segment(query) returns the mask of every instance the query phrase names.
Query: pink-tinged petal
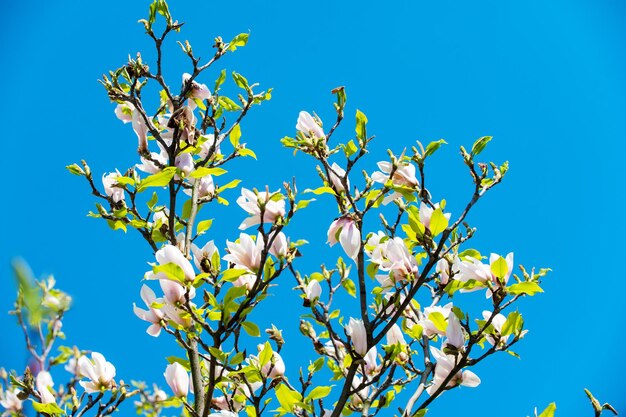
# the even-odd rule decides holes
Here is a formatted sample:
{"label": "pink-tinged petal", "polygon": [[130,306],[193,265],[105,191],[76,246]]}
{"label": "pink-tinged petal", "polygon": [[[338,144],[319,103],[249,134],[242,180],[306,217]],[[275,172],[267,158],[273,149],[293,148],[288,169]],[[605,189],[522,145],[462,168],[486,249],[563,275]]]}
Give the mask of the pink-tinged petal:
{"label": "pink-tinged petal", "polygon": [[146,331],[147,333],[148,334],[154,337],[158,337],[160,335],[162,327],[158,324],[153,324],[149,326]]}
{"label": "pink-tinged petal", "polygon": [[481,382],[480,378],[474,373],[473,372],[468,370],[464,370],[462,373],[462,380],[461,384],[462,386],[471,387],[477,387]]}
{"label": "pink-tinged petal", "polygon": [[447,343],[459,349],[463,347],[465,343],[465,338],[461,324],[454,312],[450,312],[448,319],[448,324],[446,332]]}
{"label": "pink-tinged petal", "polygon": [[341,230],[339,239],[342,247],[348,256],[353,259],[356,259],[359,253],[361,246],[361,235],[356,225],[353,221],[349,221]]}

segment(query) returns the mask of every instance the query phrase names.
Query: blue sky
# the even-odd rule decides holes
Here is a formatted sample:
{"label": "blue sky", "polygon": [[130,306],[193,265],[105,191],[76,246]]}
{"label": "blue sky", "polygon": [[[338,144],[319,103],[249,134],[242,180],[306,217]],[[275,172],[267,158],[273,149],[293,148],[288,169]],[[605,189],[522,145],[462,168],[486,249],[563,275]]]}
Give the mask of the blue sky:
{"label": "blue sky", "polygon": [[[551,267],[555,271],[545,282],[546,293],[520,303],[530,333],[518,349],[521,360],[505,355],[486,362],[476,369],[483,381],[479,388],[455,390],[440,400],[429,415],[525,416],[555,400],[559,416],[592,414],[582,390],[586,386],[600,398],[626,411],[622,381],[626,368],[621,349],[625,342],[622,259],[624,251],[624,175],[621,168],[626,134],[626,9],[618,0],[427,2],[419,0],[386,2],[360,1],[306,3],[241,1],[235,4],[181,1],[169,4],[175,17],[186,22],[182,36],[208,57],[213,36],[230,37],[250,30],[250,44],[218,65],[275,89],[272,101],[258,108],[243,125],[244,138],[260,159],[237,165],[237,175],[248,186],[275,188],[295,175],[302,189],[316,185],[312,162],[281,148],[278,139],[293,132],[298,110],[317,111],[329,124],[333,114],[330,90],[339,85],[347,86],[349,115],[359,108],[369,117],[368,131],[378,136],[366,165],[370,172],[389,146],[398,153],[418,139],[424,142],[444,138],[449,144],[434,157],[429,170],[431,191],[458,212],[470,189],[457,149],[486,134],[495,136],[484,156],[497,161],[509,160],[511,168],[505,182],[479,204],[469,221],[479,229],[473,245],[483,252],[514,253],[519,264]],[[118,367],[120,378],[163,382],[164,359],[176,346],[164,337],[156,340],[144,333],[145,325],[132,315],[132,302],[139,301],[140,280],[152,255],[136,235],[110,231],[102,222],[84,216],[94,203],[83,181],[66,173],[64,166],[84,158],[99,173],[135,164],[136,139],[130,128],[119,123],[98,79],[103,72],[123,64],[128,54],[151,49],[137,20],[146,16],[148,1],[96,3],[36,0],[21,4],[5,2],[0,38],[3,130],[3,193],[0,216],[5,222],[0,247],[0,311],[9,311],[14,290],[9,264],[14,257],[25,257],[37,274],[54,273],[61,287],[74,296],[74,308],[64,321],[69,343],[100,351]],[[340,252],[323,247],[326,227],[336,214],[321,202],[294,222],[294,237],[305,237],[311,242],[299,267],[306,272]],[[300,299],[286,297],[293,283],[286,278],[279,288],[280,302],[262,309],[262,321],[281,323],[287,330],[287,365],[299,362],[297,351],[308,348],[296,329]],[[23,367],[22,341],[11,316],[1,315],[0,365]],[[217,209],[221,224],[213,228],[216,241],[232,240],[243,214],[232,206],[234,216]],[[176,46],[168,47],[166,75],[176,84],[187,67]],[[348,124],[340,134],[350,136],[353,127]],[[212,85],[213,74],[202,81]]]}

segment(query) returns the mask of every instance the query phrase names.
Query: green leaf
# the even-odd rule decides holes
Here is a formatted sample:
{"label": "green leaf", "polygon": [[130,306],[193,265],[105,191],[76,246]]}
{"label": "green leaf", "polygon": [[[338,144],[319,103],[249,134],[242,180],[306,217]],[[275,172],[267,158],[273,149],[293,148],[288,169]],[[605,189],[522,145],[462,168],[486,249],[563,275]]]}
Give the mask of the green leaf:
{"label": "green leaf", "polygon": [[303,192],[306,193],[312,193],[316,195],[319,195],[327,193],[329,194],[336,195],[335,191],[330,187],[326,186],[322,186],[315,189],[307,189]]}
{"label": "green leaf", "polygon": [[492,263],[491,264],[491,270],[494,275],[499,279],[503,279],[509,271],[508,270],[508,266],[505,259],[501,256],[498,259]]}
{"label": "green leaf", "polygon": [[243,89],[247,91],[249,90],[249,85],[247,80],[245,77],[238,73],[233,71],[232,74],[233,80],[235,81],[236,85]]}
{"label": "green leaf", "polygon": [[441,312],[431,312],[428,316],[427,318],[433,323],[436,328],[442,332],[445,332],[447,328],[447,324],[446,319]]}
{"label": "green leaf", "polygon": [[348,158],[354,154],[358,151],[358,149],[353,140],[351,140],[343,146],[343,150],[347,158]]}
{"label": "green leaf", "polygon": [[242,323],[243,328],[250,336],[255,337],[259,337],[260,335],[260,329],[255,323],[247,321]]}
{"label": "green leaf", "polygon": [[229,97],[223,96],[219,96],[218,101],[219,105],[223,107],[226,111],[237,111],[241,110],[241,107],[231,99]]}
{"label": "green leaf", "polygon": [[502,327],[501,331],[501,335],[504,336],[511,334],[518,334],[523,326],[523,320],[521,315],[516,311],[509,313],[505,322]]}
{"label": "green leaf", "polygon": [[296,210],[303,209],[307,207],[311,202],[316,201],[315,199],[310,199],[308,200],[299,200],[296,206]]}
{"label": "green leaf", "polygon": [[50,415],[65,415],[65,412],[55,403],[49,403],[45,404],[39,403],[35,401],[32,401],[32,405],[35,410],[39,413]]}
{"label": "green leaf", "polygon": [[239,142],[241,135],[241,129],[239,124],[236,124],[232,129],[230,133],[229,138],[230,142],[235,149],[239,146]]}
{"label": "green leaf", "polygon": [[439,139],[441,140],[431,142],[428,144],[425,150],[423,157],[425,158],[435,153],[443,144],[447,144],[447,142],[443,139]]}
{"label": "green leaf", "polygon": [[222,84],[223,84],[226,78],[226,71],[224,68],[220,73],[220,74],[215,83],[215,84],[214,92],[217,92],[220,88]]}
{"label": "green leaf", "polygon": [[329,386],[316,386],[307,396],[307,400],[306,402],[319,399],[324,398],[329,395],[333,387]]}
{"label": "green leaf", "polygon": [[240,156],[249,156],[255,159],[256,160],[257,158],[255,152],[248,148],[242,148],[237,151]]}
{"label": "green leaf", "polygon": [[28,321],[31,326],[35,326],[39,324],[43,318],[44,312],[42,304],[42,297],[40,289],[35,282],[30,269],[26,263],[20,260],[17,260],[12,263],[13,272],[18,285],[18,288],[21,294],[24,306],[28,312]]}
{"label": "green leaf", "polygon": [[220,176],[228,172],[228,171],[222,168],[216,167],[209,168],[207,167],[200,167],[190,173],[191,178],[202,178],[208,175],[216,176]]}
{"label": "green leaf", "polygon": [[532,296],[537,293],[543,292],[543,289],[535,282],[526,281],[528,282],[523,282],[511,285],[512,286],[507,287],[507,292],[514,295],[522,294],[526,294]]}
{"label": "green leaf", "polygon": [[436,236],[445,230],[448,226],[448,220],[440,208],[438,208],[432,212],[429,229],[432,235],[432,236]]}
{"label": "green leaf", "polygon": [[356,298],[356,288],[354,283],[351,279],[347,278],[346,278],[341,281],[341,285],[345,288],[349,295]]}
{"label": "green leaf", "polygon": [[471,154],[474,156],[479,155],[484,149],[488,143],[492,140],[492,136],[485,136],[476,140],[472,147]]}
{"label": "green leaf", "polygon": [[242,47],[246,45],[248,41],[249,35],[248,33],[240,33],[231,40],[229,44],[228,49],[230,51],[235,51],[238,47]]}
{"label": "green leaf", "polygon": [[171,262],[163,265],[155,265],[152,269],[154,274],[163,273],[167,276],[167,278],[181,283],[185,283],[185,276],[184,272],[182,268],[176,264]]}
{"label": "green leaf", "polygon": [[148,208],[151,210],[153,210],[155,206],[158,201],[158,196],[156,192],[153,192],[153,194],[151,198],[147,203]]}
{"label": "green leaf", "polygon": [[361,141],[362,141],[366,139],[366,125],[368,121],[368,120],[364,113],[357,109],[356,114],[356,126],[355,130],[357,138]]}
{"label": "green leaf", "polygon": [[234,281],[243,275],[247,274],[250,272],[244,269],[226,269],[222,275],[222,280],[228,282],[232,282]]}
{"label": "green leaf", "polygon": [[217,191],[219,193],[220,193],[224,190],[234,188],[242,181],[238,179],[235,179],[224,185],[219,187]]}
{"label": "green leaf", "polygon": [[269,363],[271,359],[273,356],[273,351],[269,342],[265,342],[264,346],[259,355],[259,365],[262,367]]}
{"label": "green leaf", "polygon": [[554,417],[554,416],[556,409],[556,405],[554,402],[550,404],[549,405],[538,417]]}
{"label": "green leaf", "polygon": [[174,176],[176,172],[176,167],[166,167],[160,172],[149,176],[142,180],[137,188],[137,192],[141,192],[150,187],[162,187],[168,185]]}
{"label": "green leaf", "polygon": [[301,394],[296,391],[291,389],[283,384],[279,384],[275,389],[276,396],[282,408],[290,412],[292,412],[295,406],[299,404],[302,400]]}
{"label": "green leaf", "polygon": [[211,225],[212,225],[213,219],[207,219],[209,220],[200,221],[197,225],[197,233],[198,235],[202,234],[206,231],[210,229]]}

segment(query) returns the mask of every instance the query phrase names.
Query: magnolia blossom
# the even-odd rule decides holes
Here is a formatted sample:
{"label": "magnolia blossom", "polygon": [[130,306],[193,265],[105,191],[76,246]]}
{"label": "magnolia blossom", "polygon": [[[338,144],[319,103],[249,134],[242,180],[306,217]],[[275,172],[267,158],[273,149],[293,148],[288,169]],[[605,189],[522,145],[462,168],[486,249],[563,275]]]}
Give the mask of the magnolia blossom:
{"label": "magnolia blossom", "polygon": [[274,256],[278,258],[284,258],[288,254],[289,246],[289,240],[283,232],[280,232],[274,236],[274,234],[270,235],[268,239],[272,243],[269,252]]}
{"label": "magnolia blossom", "polygon": [[436,306],[428,307],[424,308],[423,313],[420,313],[420,317],[417,324],[421,326],[423,330],[423,334],[427,337],[431,337],[437,334],[440,335],[445,335],[445,331],[438,329],[432,321],[430,317],[431,313],[439,313],[445,318],[449,317],[452,311],[453,303],[449,303],[443,306]]}
{"label": "magnolia blossom", "polygon": [[[497,313],[493,318],[491,322],[497,336],[499,337],[496,342],[496,337],[490,334],[485,336],[487,340],[490,344],[495,346],[499,349],[506,345],[511,335],[510,334],[503,336],[502,333],[502,329],[506,321],[506,317],[504,315]],[[482,314],[483,318],[487,321],[491,317],[493,313],[489,311],[483,311]],[[520,333],[519,338],[521,338],[528,332],[525,330]]]}
{"label": "magnolia blossom", "polygon": [[406,343],[403,333],[400,327],[396,324],[394,324],[387,333],[386,335],[387,345],[393,345],[398,344],[405,345]]}
{"label": "magnolia blossom", "polygon": [[[207,175],[199,179],[194,178],[190,177],[189,180],[191,184],[195,184],[196,181],[199,181],[197,192],[197,198],[211,197],[215,195],[215,186],[212,175]],[[187,195],[192,196],[192,189],[185,189],[184,192]]]}
{"label": "magnolia blossom", "polygon": [[[155,255],[157,261],[159,265],[164,265],[172,263],[181,268],[184,274],[184,279],[188,282],[193,282],[196,276],[193,267],[188,259],[183,254],[179,248],[170,244],[167,244],[157,251]],[[165,273],[160,272],[156,274],[149,270],[144,277],[146,279],[169,279]]]}
{"label": "magnolia blossom", "polygon": [[[189,97],[193,99],[204,100],[212,98],[212,95],[208,87],[204,84],[197,83],[195,80],[191,82],[191,89]],[[191,77],[191,75],[187,73],[183,73],[182,80],[183,84],[186,84]],[[192,109],[196,107],[196,103],[191,100],[188,105]]]}
{"label": "magnolia blossom", "polygon": [[142,152],[147,150],[147,136],[148,128],[145,121],[140,113],[132,103],[126,102],[117,105],[115,113],[118,118],[125,123],[132,122],[132,127],[138,138],[138,149]]}
{"label": "magnolia blossom", "polygon": [[208,272],[211,266],[214,269],[219,269],[219,265],[212,265],[214,254],[219,260],[219,252],[213,241],[208,241],[201,249],[193,242],[191,246],[191,251],[193,255],[193,260],[195,265],[197,269],[201,271]]}
{"label": "magnolia blossom", "polygon": [[371,249],[372,245],[377,243],[377,248],[368,251],[371,256],[372,262],[378,264],[381,271],[389,271],[392,284],[416,275],[418,271],[418,267],[416,259],[410,252],[400,237],[395,237],[391,239],[382,240],[378,234],[368,238],[367,246]]}
{"label": "magnolia blossom", "polygon": [[78,367],[77,358],[75,357],[71,357],[66,364],[65,363],[64,369],[71,374],[78,377],[82,377],[78,373]]}
{"label": "magnolia blossom", "polygon": [[35,381],[35,386],[41,397],[41,403],[46,404],[51,403],[55,403],[56,400],[51,390],[54,384],[52,377],[49,372],[45,371],[40,371],[37,375]]}
{"label": "magnolia blossom", "polygon": [[109,362],[107,362],[103,355],[97,352],[92,352],[90,361],[85,355],[79,358],[78,363],[79,373],[91,381],[79,381],[80,385],[84,388],[87,393],[94,393],[103,390],[109,389],[115,386],[114,378],[116,373],[115,367]]}
{"label": "magnolia blossom", "polygon": [[[264,384],[260,381],[249,383],[236,385],[231,383],[225,385],[222,389],[222,391],[228,393],[224,396],[214,397],[210,400],[214,406],[220,409],[219,413],[210,414],[216,416],[232,416],[230,415],[238,416],[229,410],[233,410],[237,412],[244,408],[245,404],[245,399],[250,397],[252,393],[257,391]],[[237,401],[242,398],[243,402]]]}
{"label": "magnolia blossom", "polygon": [[[272,379],[284,375],[286,369],[285,364],[281,356],[278,352],[273,352],[271,362],[266,363],[261,370],[261,373],[268,378]],[[263,345],[259,345],[261,347],[261,351]]]}
{"label": "magnolia blossom", "polygon": [[[361,405],[365,399],[367,399],[370,393],[370,385],[366,385],[365,387],[356,392],[352,398],[352,402],[357,406]],[[357,375],[353,379],[352,384],[352,388],[356,390],[360,387],[363,382],[363,379]]]}
{"label": "magnolia blossom", "polygon": [[346,327],[346,333],[350,338],[355,352],[356,352],[362,356],[366,355],[367,351],[367,335],[365,327],[363,320],[359,319],[350,318],[348,325]]}
{"label": "magnolia blossom", "polygon": [[439,275],[441,285],[446,285],[448,282],[452,273],[458,272],[458,267],[456,264],[450,265],[447,259],[441,258],[436,265],[436,271]]}
{"label": "magnolia blossom", "polygon": [[458,350],[462,349],[465,344],[465,334],[462,326],[459,319],[453,311],[451,311],[448,316],[446,332],[446,344],[454,347]]}
{"label": "magnolia blossom", "polygon": [[177,362],[175,362],[168,365],[164,373],[164,376],[168,385],[171,389],[176,397],[186,397],[189,391],[190,380],[189,375],[183,366]]}
{"label": "magnolia blossom", "polygon": [[187,176],[193,171],[195,167],[194,162],[193,156],[188,152],[184,152],[177,155],[175,159],[175,166],[178,168]]}
{"label": "magnolia blossom", "polygon": [[[416,188],[419,184],[417,179],[415,166],[409,163],[398,162],[396,169],[391,178],[392,184],[397,187],[401,187]],[[386,161],[377,162],[378,167],[380,170],[373,173],[371,177],[373,181],[384,184],[389,180],[389,176],[393,168],[393,163]],[[383,205],[386,205],[395,200],[402,197],[401,193],[395,191],[383,198]]]}
{"label": "magnolia blossom", "polygon": [[[501,285],[501,281],[505,286],[514,268],[514,255],[512,252],[507,255],[505,259],[507,270],[501,279],[496,276],[492,271],[492,267],[496,261],[500,258],[500,255],[493,253],[490,256],[490,264],[486,265],[479,260],[474,258],[470,260],[464,260],[458,263],[458,267],[459,271],[458,276],[454,278],[464,282],[472,280],[485,284],[490,281],[493,286],[497,288]],[[486,294],[488,298],[491,294],[491,290],[488,290]],[[472,289],[464,291],[472,291]]]}
{"label": "magnolia blossom", "polygon": [[260,268],[261,254],[264,246],[262,234],[259,234],[255,242],[250,235],[242,233],[239,238],[239,242],[234,242],[226,241],[227,247],[229,253],[223,257],[223,259],[234,264],[234,269],[246,269],[253,272]]}
{"label": "magnolia blossom", "polygon": [[214,148],[213,154],[221,154],[220,145],[224,138],[224,135],[219,135],[216,143],[214,134],[209,134],[205,136],[201,136],[201,141],[202,141],[198,155],[202,160],[208,157],[210,152],[211,152],[211,148]]}
{"label": "magnolia blossom", "polygon": [[301,111],[297,120],[296,129],[306,136],[311,137],[315,139],[321,139],[326,137],[326,136],[322,128],[313,117],[309,113],[305,111]]}
{"label": "magnolia blossom", "polygon": [[353,219],[347,216],[343,216],[335,220],[330,226],[327,233],[328,242],[331,247],[339,241],[342,247],[348,256],[353,259],[357,258],[361,245],[361,234]]}
{"label": "magnolia blossom", "polygon": [[[338,164],[333,162],[330,168],[329,173],[329,177],[330,181],[334,187],[338,192],[342,192],[346,190],[343,184],[342,179],[346,174],[345,170],[338,165]],[[348,179],[346,178],[347,187],[350,188],[350,184]]]}
{"label": "magnolia blossom", "polygon": [[152,152],[150,153],[150,157],[149,159],[143,156],[140,157],[142,164],[136,164],[136,168],[146,173],[151,174],[156,174],[162,170],[161,166],[168,166],[168,157],[166,152],[163,149],[160,153]]}
{"label": "magnolia blossom", "polygon": [[378,358],[377,347],[373,346],[366,354],[364,357],[365,367],[364,365],[365,374],[368,376],[372,376],[378,374],[382,367],[378,365],[377,360]]}
{"label": "magnolia blossom", "polygon": [[[439,349],[431,346],[430,350],[433,357],[436,361],[436,364],[432,383],[426,390],[429,395],[431,395],[438,390],[448,376],[453,370],[457,364],[455,355],[447,355]],[[459,385],[470,387],[476,387],[481,383],[480,378],[475,374],[468,370],[459,370],[449,382],[446,386],[449,387],[453,387]]]}
{"label": "magnolia blossom", "polygon": [[305,298],[311,301],[315,300],[319,298],[322,292],[322,289],[318,281],[314,279],[312,279],[307,285],[305,289]]}
{"label": "magnolia blossom", "polygon": [[161,321],[164,316],[163,312],[159,309],[153,307],[152,304],[157,301],[154,291],[144,284],[141,289],[140,293],[141,297],[148,309],[147,311],[138,307],[133,302],[133,310],[136,316],[142,320],[149,322],[152,324],[148,327],[147,332],[150,336],[158,337],[161,331]]}
{"label": "magnolia blossom", "polygon": [[[420,222],[424,225],[426,229],[430,230],[430,224],[432,215],[434,211],[440,207],[438,203],[434,204],[434,207],[431,207],[426,204],[422,202],[419,208],[419,218]],[[451,213],[444,213],[444,217],[449,220],[451,216]]]}
{"label": "magnolia blossom", "polygon": [[112,199],[115,203],[119,203],[120,201],[124,201],[125,197],[124,193],[124,189],[118,185],[117,179],[122,176],[117,169],[116,171],[105,175],[103,175],[102,181],[106,195]]}
{"label": "magnolia blossom", "polygon": [[15,388],[16,389],[4,391],[0,390],[0,404],[6,411],[1,416],[10,416],[13,412],[18,413],[22,411],[23,405],[22,406],[23,401],[18,398],[18,396],[21,392],[19,389]]}
{"label": "magnolia blossom", "polygon": [[[251,216],[244,220],[239,227],[241,231],[251,226],[266,222],[273,223],[279,217],[285,216],[285,202],[282,197],[276,201],[270,197],[277,193],[271,193],[267,191],[256,193],[245,188],[241,188],[241,195],[236,201],[239,206],[251,215]],[[261,206],[263,206],[263,219],[261,219]]]}
{"label": "magnolia blossom", "polygon": [[[180,326],[187,328],[191,327],[192,323],[190,314],[172,304],[166,303],[161,308],[161,310],[164,314],[166,319],[174,322]],[[190,303],[191,307],[195,307],[195,303]]]}

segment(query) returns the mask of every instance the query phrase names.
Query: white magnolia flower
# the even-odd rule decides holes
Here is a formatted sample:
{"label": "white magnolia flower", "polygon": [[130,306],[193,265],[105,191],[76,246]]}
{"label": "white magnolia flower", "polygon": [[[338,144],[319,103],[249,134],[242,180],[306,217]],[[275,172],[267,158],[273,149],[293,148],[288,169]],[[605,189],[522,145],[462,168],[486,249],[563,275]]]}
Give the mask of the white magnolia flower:
{"label": "white magnolia flower", "polygon": [[[341,179],[345,176],[346,173],[344,169],[337,164],[334,161],[330,167],[329,174],[329,178],[331,182],[334,187],[338,192],[342,192],[346,190]],[[348,179],[346,177],[347,187],[350,188],[350,184]]]}
{"label": "white magnolia flower", "polygon": [[296,129],[306,136],[311,137],[315,139],[320,139],[325,138],[325,134],[322,128],[313,117],[309,113],[305,111],[301,111],[297,120]]}
{"label": "white magnolia flower", "polygon": [[355,352],[356,352],[362,356],[365,356],[368,350],[367,347],[367,337],[366,330],[364,325],[363,320],[359,319],[350,318],[348,325],[346,327],[346,333],[350,338]]}
{"label": "white magnolia flower", "polygon": [[[392,184],[398,187],[416,188],[419,184],[417,179],[415,166],[409,163],[398,162],[397,168],[391,178]],[[393,163],[386,161],[377,162],[378,167],[380,170],[373,173],[371,177],[373,181],[384,184],[389,180],[389,176],[393,167]],[[386,205],[395,200],[402,197],[401,193],[395,191],[383,198],[383,205]]]}
{"label": "white magnolia flower", "polygon": [[[499,336],[498,349],[506,345],[511,335],[502,336],[502,329],[506,321],[506,317],[498,312],[493,318],[491,322],[496,334]],[[496,338],[491,334],[485,336],[488,342],[492,345],[496,345]],[[489,320],[493,312],[487,311],[483,311],[482,314],[484,320]]]}
{"label": "white magnolia flower", "polygon": [[[217,258],[219,258],[219,252],[213,241],[209,241],[201,248],[200,248],[192,242],[191,248],[194,263],[197,269],[201,271],[208,272],[208,268],[209,264],[214,269],[219,269],[219,265],[211,265],[214,255],[217,254]],[[203,267],[204,264],[207,267]]]}
{"label": "white magnolia flower", "polygon": [[405,345],[406,343],[403,333],[400,327],[396,324],[394,324],[387,333],[386,335],[387,345],[393,345],[398,344]]}
{"label": "white magnolia flower", "polygon": [[[280,232],[273,238],[273,234],[268,237],[268,239],[272,244],[269,250],[270,254],[278,258],[284,258],[288,254],[289,244],[289,240],[283,232]],[[274,239],[272,243],[272,238]]]}
{"label": "white magnolia flower", "polygon": [[205,136],[201,136],[200,153],[199,151],[198,155],[202,160],[208,157],[212,147],[214,149],[213,154],[221,154],[220,145],[224,138],[224,135],[220,135],[218,140],[216,144],[214,134],[209,134]]}
{"label": "white magnolia flower", "polygon": [[[438,390],[448,376],[457,365],[456,357],[452,355],[447,355],[439,349],[431,346],[430,350],[433,357],[436,361],[436,364],[432,383],[426,390],[429,395],[431,395]],[[481,383],[480,378],[475,374],[468,370],[459,370],[447,384],[446,387],[453,387],[459,385],[470,387],[476,387]]]}
{"label": "white magnolia flower", "polygon": [[161,151],[160,153],[152,152],[150,154],[150,159],[143,156],[140,157],[142,163],[136,165],[136,168],[146,173],[151,174],[155,174],[161,172],[162,168],[160,166],[168,166],[168,157],[166,151]]}
{"label": "white magnolia flower", "polygon": [[[276,200],[270,198],[278,192],[271,193],[266,191],[257,193],[242,187],[241,195],[237,200],[237,204],[252,216],[244,220],[239,227],[241,231],[251,226],[266,222],[273,223],[279,217],[285,216],[285,202],[283,198]],[[264,206],[263,215],[263,219],[261,219],[261,210],[260,206]]]}
{"label": "white magnolia flower", "polygon": [[415,258],[408,249],[403,241],[399,236],[392,239],[382,239],[380,235],[376,234],[371,236],[366,245],[372,262],[378,264],[380,270],[389,272],[389,280],[391,284],[382,286],[392,286],[396,282],[404,280],[418,273],[418,266]]}
{"label": "white magnolia flower", "polygon": [[[204,100],[212,98],[212,94],[206,84],[200,84],[194,80],[191,85],[190,98],[200,100]],[[183,73],[182,80],[183,84],[187,83],[191,76],[189,73]],[[193,109],[196,107],[195,101],[191,100],[188,102],[188,106]]]}
{"label": "white magnolia flower", "polygon": [[339,241],[342,247],[348,256],[353,259],[357,258],[361,245],[361,235],[359,230],[354,221],[349,217],[344,216],[337,219],[330,225],[327,234],[328,242],[331,247]]}
{"label": "white magnolia flower", "polygon": [[103,175],[102,181],[106,195],[112,199],[116,203],[125,200],[124,190],[121,185],[119,187],[118,184],[117,179],[122,176],[117,169],[116,171],[105,175]]}
{"label": "white magnolia flower", "polygon": [[177,155],[175,159],[175,166],[178,168],[187,176],[195,169],[194,160],[192,155],[188,152],[184,152]]}
{"label": "white magnolia flower", "polygon": [[259,234],[255,242],[250,235],[242,233],[239,238],[239,242],[233,242],[227,241],[228,254],[223,257],[223,259],[235,265],[235,269],[246,269],[254,273],[260,267],[261,255],[264,245],[262,235]]}
{"label": "white magnolia flower", "polygon": [[12,413],[20,413],[23,407],[23,401],[18,398],[18,396],[21,392],[19,389],[15,388],[16,389],[4,391],[0,390],[0,404],[6,411],[2,415],[2,417],[12,415]]}
{"label": "white magnolia flower", "polygon": [[443,306],[435,306],[429,307],[425,307],[423,313],[420,313],[420,317],[417,324],[421,326],[423,330],[423,334],[427,337],[431,337],[435,335],[445,335],[445,331],[437,328],[430,317],[432,313],[438,313],[442,315],[444,319],[450,316],[450,314],[452,311],[453,303],[449,303]]}
{"label": "white magnolia flower", "polygon": [[[183,254],[179,248],[170,244],[167,244],[157,251],[155,255],[157,261],[159,265],[164,265],[172,263],[181,268],[183,272],[185,281],[189,282],[193,282],[196,276],[193,267],[188,259]],[[160,272],[155,275],[152,271],[148,271],[144,276],[145,279],[168,279],[167,274]]]}
{"label": "white magnolia flower", "polygon": [[136,316],[142,320],[152,323],[147,330],[148,334],[154,337],[158,337],[162,327],[160,323],[164,316],[163,312],[159,309],[152,306],[153,303],[157,301],[156,295],[151,288],[144,284],[141,289],[140,295],[145,304],[148,308],[147,311],[138,307],[133,302],[133,310]]}
{"label": "white magnolia flower", "polygon": [[54,385],[53,379],[49,372],[45,371],[40,371],[37,375],[35,381],[35,386],[41,397],[41,403],[44,404],[52,403],[56,403],[55,397],[51,391]]}
{"label": "white magnolia flower", "polygon": [[307,285],[305,289],[305,293],[306,299],[310,300],[311,301],[315,300],[319,298],[322,292],[322,289],[318,281],[314,279],[312,279]]}
{"label": "white magnolia flower", "polygon": [[148,129],[144,119],[132,103],[126,102],[117,105],[115,113],[118,118],[125,123],[132,122],[132,127],[138,138],[138,147],[141,152],[147,151],[147,135]]}
{"label": "white magnolia flower", "polygon": [[465,342],[465,334],[459,319],[453,311],[451,311],[448,316],[446,332],[446,344],[453,346],[457,349],[463,349]]}
{"label": "white magnolia flower", "polygon": [[175,362],[168,365],[164,373],[164,376],[168,385],[171,389],[176,397],[186,397],[189,391],[190,380],[189,375],[183,366],[177,362]]}
{"label": "white magnolia flower", "polygon": [[115,386],[114,378],[116,373],[115,367],[109,362],[107,362],[103,355],[97,352],[92,352],[90,361],[86,356],[80,357],[78,361],[79,374],[89,379],[89,381],[79,381],[80,385],[84,388],[87,393],[94,393],[109,389]]}

